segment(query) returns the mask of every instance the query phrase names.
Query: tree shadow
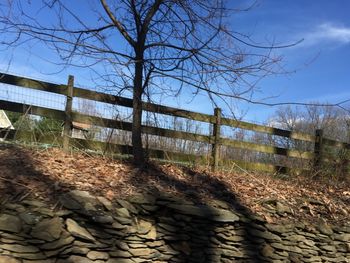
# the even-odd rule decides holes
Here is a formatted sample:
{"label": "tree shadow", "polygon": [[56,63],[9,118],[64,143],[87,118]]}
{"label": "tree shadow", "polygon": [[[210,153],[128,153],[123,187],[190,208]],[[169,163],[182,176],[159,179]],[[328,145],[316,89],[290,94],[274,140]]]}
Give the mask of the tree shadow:
{"label": "tree shadow", "polygon": [[[147,195],[156,197],[155,209],[139,217],[144,219],[155,218],[156,222],[157,239],[153,241],[163,240],[164,244],[157,248],[161,252],[158,259],[167,262],[232,262],[233,258],[237,262],[271,262],[259,252],[267,241],[259,235],[263,232],[256,216],[240,202],[224,182],[206,173],[199,173],[184,166],[180,169],[204,188],[209,195],[205,198],[199,193],[199,189],[189,183],[161,170],[156,164],[150,164],[146,169],[140,170],[132,176],[128,183],[138,188],[142,192],[147,189],[150,182],[156,180],[160,188],[155,188]],[[19,146],[6,144],[0,144],[0,168],[2,172],[0,179],[0,191],[4,194],[0,197],[1,213],[16,215],[22,212],[23,200],[29,199],[33,200],[38,199],[50,206],[43,208],[39,204],[27,203],[28,206],[39,206],[31,210],[31,214],[36,213],[41,217],[33,218],[34,222],[26,222],[26,226],[20,232],[24,239],[19,241],[21,245],[29,247],[39,253],[43,253],[43,243],[30,237],[33,233],[29,229],[45,219],[55,218],[58,214],[50,212],[60,207],[62,191],[74,190],[75,186],[63,183],[57,178],[51,178],[40,171],[36,168],[36,161],[31,155],[31,151]],[[107,251],[116,258],[121,258],[130,251],[120,249],[121,244],[125,244],[130,236],[126,235],[123,229],[118,230],[104,227],[111,213],[105,211],[101,208],[101,213],[100,221],[96,220],[96,215],[79,211],[72,205],[71,209],[65,205],[65,210],[59,211],[62,222],[57,224],[63,226],[61,236],[67,235],[66,225],[68,218],[72,218],[91,233],[95,241],[87,240],[78,236],[74,236],[75,242],[86,243],[97,251],[103,252]],[[50,254],[49,258],[62,258],[67,262],[71,262],[65,257],[72,255],[85,257],[83,252],[72,249],[72,242],[57,250],[57,254]],[[229,208],[234,214],[222,215],[217,211],[226,211]],[[173,188],[174,192],[162,192],[162,188],[168,189]],[[231,229],[237,236],[227,233],[226,229]],[[127,229],[133,229],[131,219]],[[145,256],[145,260],[139,262],[153,262]],[[45,255],[38,254],[40,259],[45,259]],[[31,221],[27,216],[25,220]],[[142,200],[146,203],[150,200]],[[46,199],[40,198],[45,195]]]}
{"label": "tree shadow", "polygon": [[[271,262],[271,260],[263,256],[261,252],[263,245],[269,242],[262,236],[265,230],[260,223],[264,222],[262,219],[252,213],[246,206],[242,205],[235,194],[231,191],[226,183],[205,172],[198,172],[186,166],[181,167],[182,172],[196,181],[196,186],[191,185],[191,182],[181,180],[168,173],[161,170],[157,164],[148,163],[147,168],[142,168],[127,182],[138,187],[144,187],[152,181],[156,181],[160,186],[161,189],[154,188],[152,194],[160,200],[172,201],[176,203],[182,202],[181,208],[176,205],[170,205],[166,202],[160,202],[158,211],[153,211],[159,213],[160,217],[171,218],[175,218],[177,227],[173,230],[174,236],[168,239],[167,243],[181,255],[177,257],[176,262],[217,262],[221,259],[224,262],[232,262],[233,259],[238,262]],[[229,210],[239,217],[236,223],[227,218],[218,218],[218,211]],[[222,233],[225,226],[238,236],[226,236]],[[205,197],[199,193],[198,183],[207,191]],[[162,191],[162,188],[166,189],[170,186],[174,191],[173,195]],[[189,223],[189,218],[185,215],[191,216],[194,220],[195,224]],[[160,220],[158,229],[162,228],[162,220]],[[223,245],[225,242],[232,245]],[[186,215],[175,214],[179,212]]]}

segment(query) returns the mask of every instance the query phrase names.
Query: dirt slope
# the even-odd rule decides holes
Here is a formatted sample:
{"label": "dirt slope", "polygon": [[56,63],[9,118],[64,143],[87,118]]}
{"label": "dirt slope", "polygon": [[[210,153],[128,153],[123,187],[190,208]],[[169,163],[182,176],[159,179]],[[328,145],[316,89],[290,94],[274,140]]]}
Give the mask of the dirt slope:
{"label": "dirt slope", "polygon": [[231,173],[225,172],[213,174],[201,169],[191,169],[169,164],[159,164],[153,163],[148,167],[141,170],[136,168],[129,161],[113,160],[97,156],[93,156],[83,153],[66,154],[59,149],[31,149],[20,146],[5,144],[0,144],[0,205],[5,199],[20,200],[29,195],[55,203],[55,198],[59,193],[72,189],[86,190],[98,195],[102,195],[111,200],[116,197],[121,197],[138,192],[153,192],[160,191],[175,195],[185,196],[197,202],[213,203],[213,200],[232,201],[239,202],[253,213],[261,216],[270,222],[285,220],[323,220],[341,223],[348,222],[350,217],[350,192],[349,183],[333,182],[321,182],[301,177],[286,180],[260,174],[254,174],[243,170],[239,173]]}

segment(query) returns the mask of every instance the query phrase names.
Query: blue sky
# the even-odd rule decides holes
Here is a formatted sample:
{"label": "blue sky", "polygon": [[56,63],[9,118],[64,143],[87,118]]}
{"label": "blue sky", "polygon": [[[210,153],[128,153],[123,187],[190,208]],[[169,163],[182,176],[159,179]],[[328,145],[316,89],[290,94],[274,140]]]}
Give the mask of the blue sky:
{"label": "blue sky", "polygon": [[[349,14],[350,6],[350,1],[344,0],[327,1],[323,0],[314,1],[310,0],[276,1],[268,0],[261,0],[251,11],[240,14],[236,19],[236,23],[243,26],[242,30],[250,32],[253,38],[273,40],[280,44],[293,43],[304,38],[302,43],[290,48],[278,51],[284,57],[283,64],[286,70],[292,73],[265,78],[258,84],[262,91],[261,97],[280,95],[276,99],[266,100],[270,102],[283,102],[287,101],[300,102],[308,102],[313,101],[334,103],[350,98],[350,18]],[[252,120],[260,121],[265,119],[273,112],[274,108],[250,106],[246,118]]]}
{"label": "blue sky", "polygon": [[[249,35],[257,44],[264,44],[273,42],[277,44],[289,44],[304,39],[300,44],[289,48],[274,51],[283,57],[282,65],[287,73],[268,77],[259,82],[257,86],[260,90],[255,93],[255,100],[272,103],[277,102],[307,102],[334,103],[350,98],[350,18],[349,14],[350,6],[350,0],[336,0],[332,1],[320,0],[258,0],[250,11],[237,13],[231,18],[230,22],[234,30]],[[0,63],[0,71],[7,70],[8,61],[12,61],[8,72],[60,83],[65,83],[69,73],[75,75],[76,83],[84,86],[93,87],[94,84],[90,81],[90,74],[87,69],[81,70],[69,68],[58,73],[55,66],[45,60],[51,56],[51,51],[44,47],[39,47],[34,43],[29,46],[16,48],[13,53],[1,50]],[[264,122],[271,116],[276,108],[264,106],[252,105],[244,103],[237,103],[237,112],[245,121]],[[165,104],[206,113],[212,113],[212,109],[203,95],[192,101],[184,97],[165,100]],[[243,7],[249,6],[253,1],[241,1],[234,2]],[[273,96],[274,98],[266,99]]]}

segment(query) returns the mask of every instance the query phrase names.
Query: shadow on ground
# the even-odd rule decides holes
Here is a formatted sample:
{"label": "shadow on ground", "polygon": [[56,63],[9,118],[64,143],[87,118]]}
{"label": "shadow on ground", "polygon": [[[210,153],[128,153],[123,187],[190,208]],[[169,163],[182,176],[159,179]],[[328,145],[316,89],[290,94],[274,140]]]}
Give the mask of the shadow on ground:
{"label": "shadow on ground", "polygon": [[[165,244],[170,246],[177,260],[170,259],[162,262],[229,262],[236,252],[238,256],[237,262],[270,262],[269,259],[263,257],[260,252],[264,238],[259,236],[260,231],[256,231],[258,219],[236,198],[235,194],[229,191],[225,183],[205,173],[198,173],[188,168],[182,168],[184,173],[192,177],[204,187],[206,187],[210,196],[206,200],[198,194],[198,188],[168,174],[151,164],[144,170],[139,170],[127,183],[140,188],[140,193],[152,181],[156,180],[160,186],[173,188],[173,193],[164,193],[161,189],[154,188],[152,195],[156,196],[158,201],[153,215],[146,216],[152,218],[156,214],[155,222],[157,229],[164,233]],[[19,146],[4,144],[0,146],[0,164],[1,174],[0,179],[1,203],[0,216],[22,213],[27,207],[22,204],[23,200],[32,200],[39,199],[37,193],[45,193],[46,197],[42,202],[49,202],[48,209],[60,208],[60,197],[63,191],[74,190],[74,185],[65,185],[49,178],[36,169],[36,162],[30,157],[30,152]],[[129,242],[123,239],[127,236],[120,233],[125,230],[122,226],[119,234],[115,228],[106,232],[103,225],[111,223],[104,217],[105,222],[95,220],[99,209],[94,208],[88,214],[86,204],[81,204],[85,212],[82,212],[72,205],[71,211],[61,212],[59,217],[62,222],[57,223],[57,227],[62,227],[61,238],[69,239],[69,234],[66,229],[68,219],[72,218],[91,233],[93,238],[75,235],[75,241],[68,242],[61,247],[52,245],[54,252],[48,253],[43,251],[44,244],[56,242],[54,238],[41,242],[35,239],[25,239],[13,242],[22,246],[28,246],[35,255],[39,255],[38,259],[53,258],[63,258],[69,255],[83,256],[93,249],[103,253],[107,251],[115,257],[126,257],[124,253],[129,253],[128,249],[120,251],[120,243]],[[232,231],[240,232],[241,240],[232,241],[240,244],[239,249],[232,252],[232,247],[226,250],[221,241],[225,237],[221,227],[227,224],[223,222],[217,223],[218,214],[215,208],[226,209],[228,205],[233,213],[244,219],[233,223]],[[27,217],[28,222],[19,230],[15,228],[9,231],[24,237],[32,235],[34,227],[44,219],[48,220],[58,215],[42,208],[35,207],[40,216],[33,218],[33,222]],[[186,215],[176,213],[184,207],[193,208],[193,203],[206,215],[197,218],[193,211]],[[88,249],[78,251],[71,248],[72,244],[78,244],[88,242]],[[24,253],[12,250],[11,255],[18,257],[24,254],[28,255],[28,251]],[[176,205],[169,205],[169,200],[179,202],[183,202],[182,207],[176,207]],[[0,236],[6,233],[0,219]],[[8,247],[4,242],[0,241],[0,250]],[[8,204],[19,204],[16,208]],[[193,219],[188,222],[188,214]],[[115,239],[118,244],[109,242]],[[167,229],[168,225],[172,225],[172,229]],[[61,185],[59,189],[55,189],[57,185]],[[145,260],[137,262],[153,262]],[[91,245],[96,241],[97,246]],[[111,251],[112,247],[116,251]],[[225,251],[226,255],[221,254]],[[66,260],[61,262],[70,262]]]}

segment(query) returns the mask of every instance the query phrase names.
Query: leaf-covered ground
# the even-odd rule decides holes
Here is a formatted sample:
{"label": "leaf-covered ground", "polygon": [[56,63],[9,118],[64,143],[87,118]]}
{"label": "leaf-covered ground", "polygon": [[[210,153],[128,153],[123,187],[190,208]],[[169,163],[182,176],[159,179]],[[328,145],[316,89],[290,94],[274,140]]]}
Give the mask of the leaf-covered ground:
{"label": "leaf-covered ground", "polygon": [[147,167],[142,169],[135,168],[130,161],[114,160],[84,153],[67,154],[58,148],[42,149],[31,149],[16,145],[2,144],[0,148],[0,204],[8,199],[15,200],[20,200],[30,195],[49,201],[53,204],[57,203],[56,197],[62,192],[72,189],[86,190],[98,195],[102,195],[111,200],[131,195],[136,192],[157,192],[185,196],[193,201],[200,203],[213,203],[213,200],[219,200],[238,203],[252,213],[260,215],[270,222],[285,220],[323,220],[341,223],[348,222],[350,217],[350,183],[312,180],[301,176],[285,179],[244,171],[230,173],[226,172],[212,173],[200,168],[189,168],[171,164],[163,164],[154,162]]}

